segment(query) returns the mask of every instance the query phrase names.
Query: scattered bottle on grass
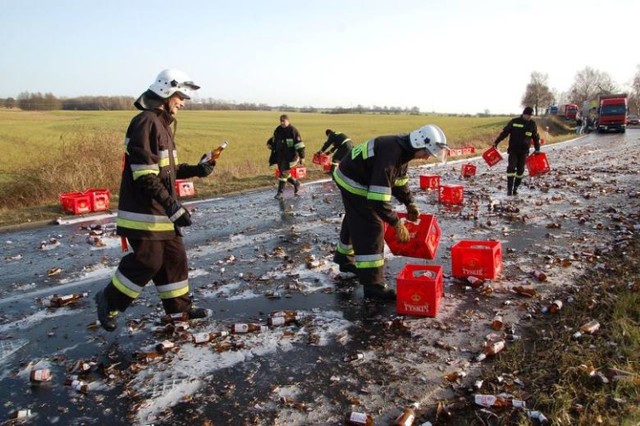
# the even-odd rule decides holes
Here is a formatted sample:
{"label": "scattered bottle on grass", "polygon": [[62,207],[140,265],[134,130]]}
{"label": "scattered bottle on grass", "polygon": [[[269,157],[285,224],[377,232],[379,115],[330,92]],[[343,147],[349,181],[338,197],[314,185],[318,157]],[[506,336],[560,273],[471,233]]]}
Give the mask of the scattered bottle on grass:
{"label": "scattered bottle on grass", "polygon": [[563,302],[560,300],[554,300],[550,305],[548,308],[549,312],[553,314],[557,313],[558,312],[562,309],[563,305]]}
{"label": "scattered bottle on grass", "polygon": [[496,315],[492,321],[491,326],[492,329],[497,330],[501,330],[503,327],[503,318],[500,314]]}
{"label": "scattered bottle on grass", "polygon": [[344,362],[352,362],[362,360],[364,359],[364,353],[360,352],[356,352],[356,353],[345,356],[343,359]]}
{"label": "scattered bottle on grass", "polygon": [[476,361],[480,361],[485,360],[487,356],[491,356],[495,355],[504,349],[505,345],[505,340],[500,340],[486,343],[482,353],[478,354],[476,357]]}
{"label": "scattered bottle on grass", "polygon": [[592,334],[600,328],[600,323],[596,320],[592,320],[580,326],[580,331],[581,331],[588,334]]}

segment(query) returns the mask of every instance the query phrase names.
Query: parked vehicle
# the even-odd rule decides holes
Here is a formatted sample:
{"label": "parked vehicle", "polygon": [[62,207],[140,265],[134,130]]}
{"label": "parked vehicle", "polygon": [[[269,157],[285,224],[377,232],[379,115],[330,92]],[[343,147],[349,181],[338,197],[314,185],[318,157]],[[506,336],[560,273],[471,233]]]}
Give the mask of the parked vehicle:
{"label": "parked vehicle", "polygon": [[629,115],[627,116],[627,120],[626,122],[627,126],[632,125],[640,125],[640,118],[636,115]]}
{"label": "parked vehicle", "polygon": [[627,94],[616,94],[612,95],[599,95],[598,109],[597,130],[601,133],[611,131],[615,131],[624,133],[626,130],[628,105],[627,107]]}
{"label": "parked vehicle", "polygon": [[559,107],[559,111],[558,114],[566,119],[571,120],[575,120],[578,112],[578,106],[575,104],[564,104]]}

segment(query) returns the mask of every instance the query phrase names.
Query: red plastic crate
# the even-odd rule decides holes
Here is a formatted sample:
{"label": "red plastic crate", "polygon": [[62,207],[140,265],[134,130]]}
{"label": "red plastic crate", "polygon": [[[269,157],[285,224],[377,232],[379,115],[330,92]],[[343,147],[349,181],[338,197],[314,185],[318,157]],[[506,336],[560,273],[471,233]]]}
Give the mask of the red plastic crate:
{"label": "red plastic crate", "polygon": [[458,242],[451,247],[451,256],[452,274],[454,277],[465,278],[471,276],[486,279],[495,279],[502,271],[502,247],[500,241],[485,241],[463,240]]}
{"label": "red plastic crate", "polygon": [[398,314],[417,316],[436,317],[443,295],[443,274],[441,266],[407,264],[398,275],[396,288],[397,296],[396,308]]}
{"label": "red plastic crate", "polygon": [[547,173],[551,170],[546,154],[541,152],[541,153],[529,155],[527,158],[526,163],[527,168],[529,176],[535,176]]}
{"label": "red plastic crate", "polygon": [[[306,167],[300,165],[296,165],[290,169],[291,176],[296,179],[301,179],[306,177],[307,173]],[[280,172],[279,168],[276,167],[275,171],[275,175],[276,177],[280,177]]]}
{"label": "red plastic crate", "polygon": [[75,215],[87,213],[91,212],[91,198],[89,194],[85,192],[71,192],[59,194],[59,199],[63,210],[70,213]]}
{"label": "red plastic crate", "polygon": [[327,173],[331,172],[332,164],[330,163],[323,165],[323,168],[324,172],[328,172]]}
{"label": "red plastic crate", "polygon": [[90,196],[91,210],[95,212],[108,210],[110,202],[110,193],[109,189],[90,189],[85,192]]}
{"label": "red plastic crate", "polygon": [[313,165],[314,164],[316,164],[322,166],[326,166],[327,164],[331,165],[331,160],[328,154],[321,153],[323,154],[314,154],[312,158]]}
{"label": "red plastic crate", "polygon": [[[410,234],[411,240],[406,243],[401,243],[397,241],[397,235],[394,226],[386,226],[384,237],[389,248],[394,255],[428,259],[434,259],[437,251],[441,235],[441,230],[434,215],[421,214],[417,222],[412,222],[406,221],[405,225]],[[399,218],[406,218],[406,213],[398,213]]]}
{"label": "red plastic crate", "polygon": [[487,164],[491,167],[500,162],[503,158],[501,154],[496,148],[492,147],[489,148],[489,149],[485,151],[482,155],[483,159],[487,162]]}
{"label": "red plastic crate", "polygon": [[440,176],[438,175],[420,175],[420,188],[425,190],[428,189],[438,189],[440,185]]}
{"label": "red plastic crate", "polygon": [[464,186],[460,185],[440,185],[439,190],[438,199],[440,203],[449,204],[462,204],[464,199]]}
{"label": "red plastic crate", "polygon": [[175,189],[178,197],[188,197],[195,196],[195,189],[193,181],[177,179],[175,182]]}
{"label": "red plastic crate", "polygon": [[464,164],[462,167],[461,172],[462,176],[466,178],[475,176],[476,172],[476,166],[472,164]]}

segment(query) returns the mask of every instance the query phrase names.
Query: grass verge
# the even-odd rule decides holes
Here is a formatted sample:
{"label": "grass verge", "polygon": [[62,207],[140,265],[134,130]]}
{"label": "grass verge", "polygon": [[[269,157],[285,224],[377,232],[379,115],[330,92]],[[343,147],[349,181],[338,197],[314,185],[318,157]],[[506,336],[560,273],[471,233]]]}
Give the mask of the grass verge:
{"label": "grass verge", "polygon": [[[553,425],[640,425],[640,239],[636,236],[624,246],[600,258],[587,273],[577,279],[574,285],[568,286],[556,298],[565,301],[563,309],[555,314],[541,314],[522,330],[523,340],[509,346],[483,368],[483,388],[476,393],[489,394],[509,393],[517,399],[526,400],[527,409],[541,412]],[[474,405],[470,398],[463,397],[464,404],[452,404],[450,410],[440,410],[439,420],[447,423],[477,425],[522,425],[539,424],[539,420],[532,420],[523,408],[487,409]],[[582,325],[593,320],[600,324],[600,328],[592,334],[584,333],[578,337],[577,333]]]}

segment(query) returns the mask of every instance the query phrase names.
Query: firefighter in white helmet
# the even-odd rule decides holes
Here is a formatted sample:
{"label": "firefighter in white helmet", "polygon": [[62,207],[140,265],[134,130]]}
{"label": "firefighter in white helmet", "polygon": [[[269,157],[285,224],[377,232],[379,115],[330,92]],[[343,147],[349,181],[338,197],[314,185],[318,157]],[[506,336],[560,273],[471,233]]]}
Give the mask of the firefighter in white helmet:
{"label": "firefighter in white helmet", "polygon": [[153,281],[167,314],[184,313],[190,318],[203,318],[209,313],[203,308],[193,308],[189,295],[187,259],[181,229],[192,224],[189,211],[178,202],[174,180],[195,177],[205,177],[211,174],[216,163],[204,154],[198,165],[179,164],[175,142],[176,121],[174,117],[198,87],[184,72],[168,68],[160,73],[149,87],[133,104],[142,111],[133,118],[126,132],[124,162],[120,189],[117,221],[117,232],[123,239],[123,246],[127,240],[133,251],[123,257],[110,283],[96,294],[98,318],[103,328],[112,332],[117,326],[116,315],[126,309],[138,296],[149,281]]}
{"label": "firefighter in white helmet", "polygon": [[355,273],[363,286],[365,297],[386,300],[395,300],[395,291],[388,288],[384,280],[383,270],[384,262],[384,247],[383,222],[395,227],[399,241],[406,243],[409,239],[409,232],[392,207],[391,202],[392,196],[406,206],[408,220],[414,221],[418,219],[420,213],[408,185],[407,169],[409,161],[413,159],[427,159],[430,155],[444,161],[448,152],[445,135],[438,126],[429,124],[407,134],[394,136],[380,136],[353,148],[350,154],[343,158],[334,172],[334,179],[340,188],[345,211],[334,259],[339,266],[340,271]]}

